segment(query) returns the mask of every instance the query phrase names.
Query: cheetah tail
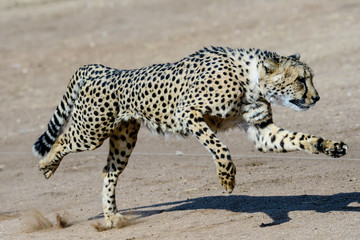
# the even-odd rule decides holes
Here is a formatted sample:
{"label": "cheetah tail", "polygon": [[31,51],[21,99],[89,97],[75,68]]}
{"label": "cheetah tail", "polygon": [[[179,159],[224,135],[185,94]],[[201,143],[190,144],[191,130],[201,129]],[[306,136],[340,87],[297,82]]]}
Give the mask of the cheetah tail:
{"label": "cheetah tail", "polygon": [[72,77],[68,85],[66,92],[61,100],[47,126],[47,130],[39,137],[32,147],[34,155],[40,158],[44,157],[51,149],[56,140],[60,135],[62,133],[68,122],[75,102],[78,97],[79,91],[85,81],[83,78],[84,74],[84,68],[80,68]]}

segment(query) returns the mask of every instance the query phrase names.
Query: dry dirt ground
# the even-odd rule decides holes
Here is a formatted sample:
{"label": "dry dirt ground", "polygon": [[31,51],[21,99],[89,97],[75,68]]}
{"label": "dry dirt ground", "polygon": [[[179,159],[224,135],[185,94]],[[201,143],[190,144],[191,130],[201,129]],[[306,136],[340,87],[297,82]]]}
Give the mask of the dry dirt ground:
{"label": "dry dirt ground", "polygon": [[[1,128],[0,161],[0,239],[315,239],[360,239],[360,113],[359,109],[360,91],[360,4],[359,0],[325,1],[304,0],[300,1],[275,0],[271,1],[231,0],[225,1],[187,0],[100,1],[2,0],[0,4],[0,110]],[[37,159],[32,155],[31,146],[44,129],[61,97],[72,74],[84,64],[99,63],[118,68],[136,68],[156,63],[176,61],[209,44],[242,48],[253,47],[275,51],[283,55],[299,52],[315,73],[315,83],[322,100],[308,112],[297,112],[279,107],[274,107],[274,120],[281,127],[345,141],[349,147],[349,154],[341,159],[332,159],[322,155],[310,155],[302,153],[264,154],[257,152],[241,130],[234,130],[218,135],[229,147],[238,170],[237,186],[231,195],[225,194],[217,180],[211,157],[195,139],[178,140],[172,137],[166,139],[152,135],[145,129],[141,129],[137,146],[126,170],[121,176],[117,188],[118,208],[131,222],[124,228],[97,232],[92,225],[102,221],[101,191],[102,185],[102,168],[106,160],[107,143],[96,151],[70,155],[65,158],[54,176],[46,181],[36,167]],[[65,228],[56,227],[56,214],[61,215]],[[49,227],[39,231],[41,223]]]}

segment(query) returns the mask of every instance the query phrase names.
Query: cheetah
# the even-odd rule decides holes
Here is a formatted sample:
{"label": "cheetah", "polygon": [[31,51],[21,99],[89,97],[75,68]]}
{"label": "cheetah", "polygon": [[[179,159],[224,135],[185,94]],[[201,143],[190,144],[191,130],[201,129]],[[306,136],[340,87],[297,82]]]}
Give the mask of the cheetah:
{"label": "cheetah", "polygon": [[[33,153],[40,158],[38,166],[47,180],[55,172],[64,156],[71,153],[97,149],[109,137],[109,152],[106,165],[103,170],[103,183],[102,198],[105,227],[109,228],[116,227],[124,217],[117,211],[115,199],[115,189],[118,177],[126,167],[129,158],[135,146],[139,129],[142,124],[156,134],[173,134],[183,136],[193,136],[211,153],[216,164],[218,179],[226,191],[230,193],[234,190],[236,169],[227,146],[216,137],[216,132],[238,127],[244,129],[248,137],[258,150],[264,152],[286,152],[302,150],[311,153],[322,153],[335,158],[345,155],[348,148],[345,143],[326,139],[303,133],[290,131],[276,126],[273,122],[271,104],[276,104],[302,111],[314,106],[320,97],[312,82],[313,72],[304,62],[300,61],[300,55],[281,56],[276,53],[253,48],[249,49],[236,49],[220,47],[206,47],[174,63],[160,64],[133,70],[120,70],[96,64],[84,66],[75,72],[68,85],[65,93],[48,124],[47,129],[33,145]],[[72,121],[69,127],[65,128],[71,116]]]}

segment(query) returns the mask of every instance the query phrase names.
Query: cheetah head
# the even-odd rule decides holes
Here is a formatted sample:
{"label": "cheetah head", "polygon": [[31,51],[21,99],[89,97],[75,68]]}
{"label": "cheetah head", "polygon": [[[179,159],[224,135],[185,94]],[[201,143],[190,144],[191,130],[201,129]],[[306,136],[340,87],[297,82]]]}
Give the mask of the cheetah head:
{"label": "cheetah head", "polygon": [[320,98],[312,82],[313,74],[310,68],[303,62],[299,61],[301,55],[297,54],[286,57],[278,57],[264,60],[264,67],[265,73],[263,78],[259,83],[263,94],[270,103],[292,108],[298,111],[303,111],[308,109],[316,103]]}

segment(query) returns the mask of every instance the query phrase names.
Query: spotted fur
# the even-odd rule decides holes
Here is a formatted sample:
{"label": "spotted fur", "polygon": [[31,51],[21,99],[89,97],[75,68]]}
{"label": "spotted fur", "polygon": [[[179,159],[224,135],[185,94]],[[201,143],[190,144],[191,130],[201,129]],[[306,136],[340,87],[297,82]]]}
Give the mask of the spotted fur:
{"label": "spotted fur", "polygon": [[[143,68],[131,70],[119,70],[101,65],[88,65],[79,69],[71,79],[66,92],[51,119],[46,132],[37,140],[33,147],[34,153],[42,158],[37,164],[48,179],[56,170],[64,156],[70,153],[96,149],[109,137],[110,148],[106,166],[103,171],[104,186],[103,191],[103,206],[106,227],[115,227],[122,217],[117,211],[115,201],[115,188],[119,174],[124,170],[135,144],[141,123],[157,134],[172,134],[184,136],[195,136],[204,147],[212,154],[216,164],[219,181],[230,194],[235,186],[236,169],[227,146],[218,139],[214,133],[238,126],[244,128],[249,138],[260,151],[284,152],[301,150],[313,153],[322,153],[334,157],[346,155],[347,147],[343,142],[338,142],[302,133],[294,132],[277,127],[272,120],[271,104],[278,104],[298,110],[307,110],[319,100],[319,96],[312,83],[313,73],[307,65],[299,60],[299,55],[284,57],[272,52],[255,49],[234,49],[218,47],[209,47],[201,50],[175,63],[158,64]],[[62,132],[71,116],[72,122],[68,129]]]}

